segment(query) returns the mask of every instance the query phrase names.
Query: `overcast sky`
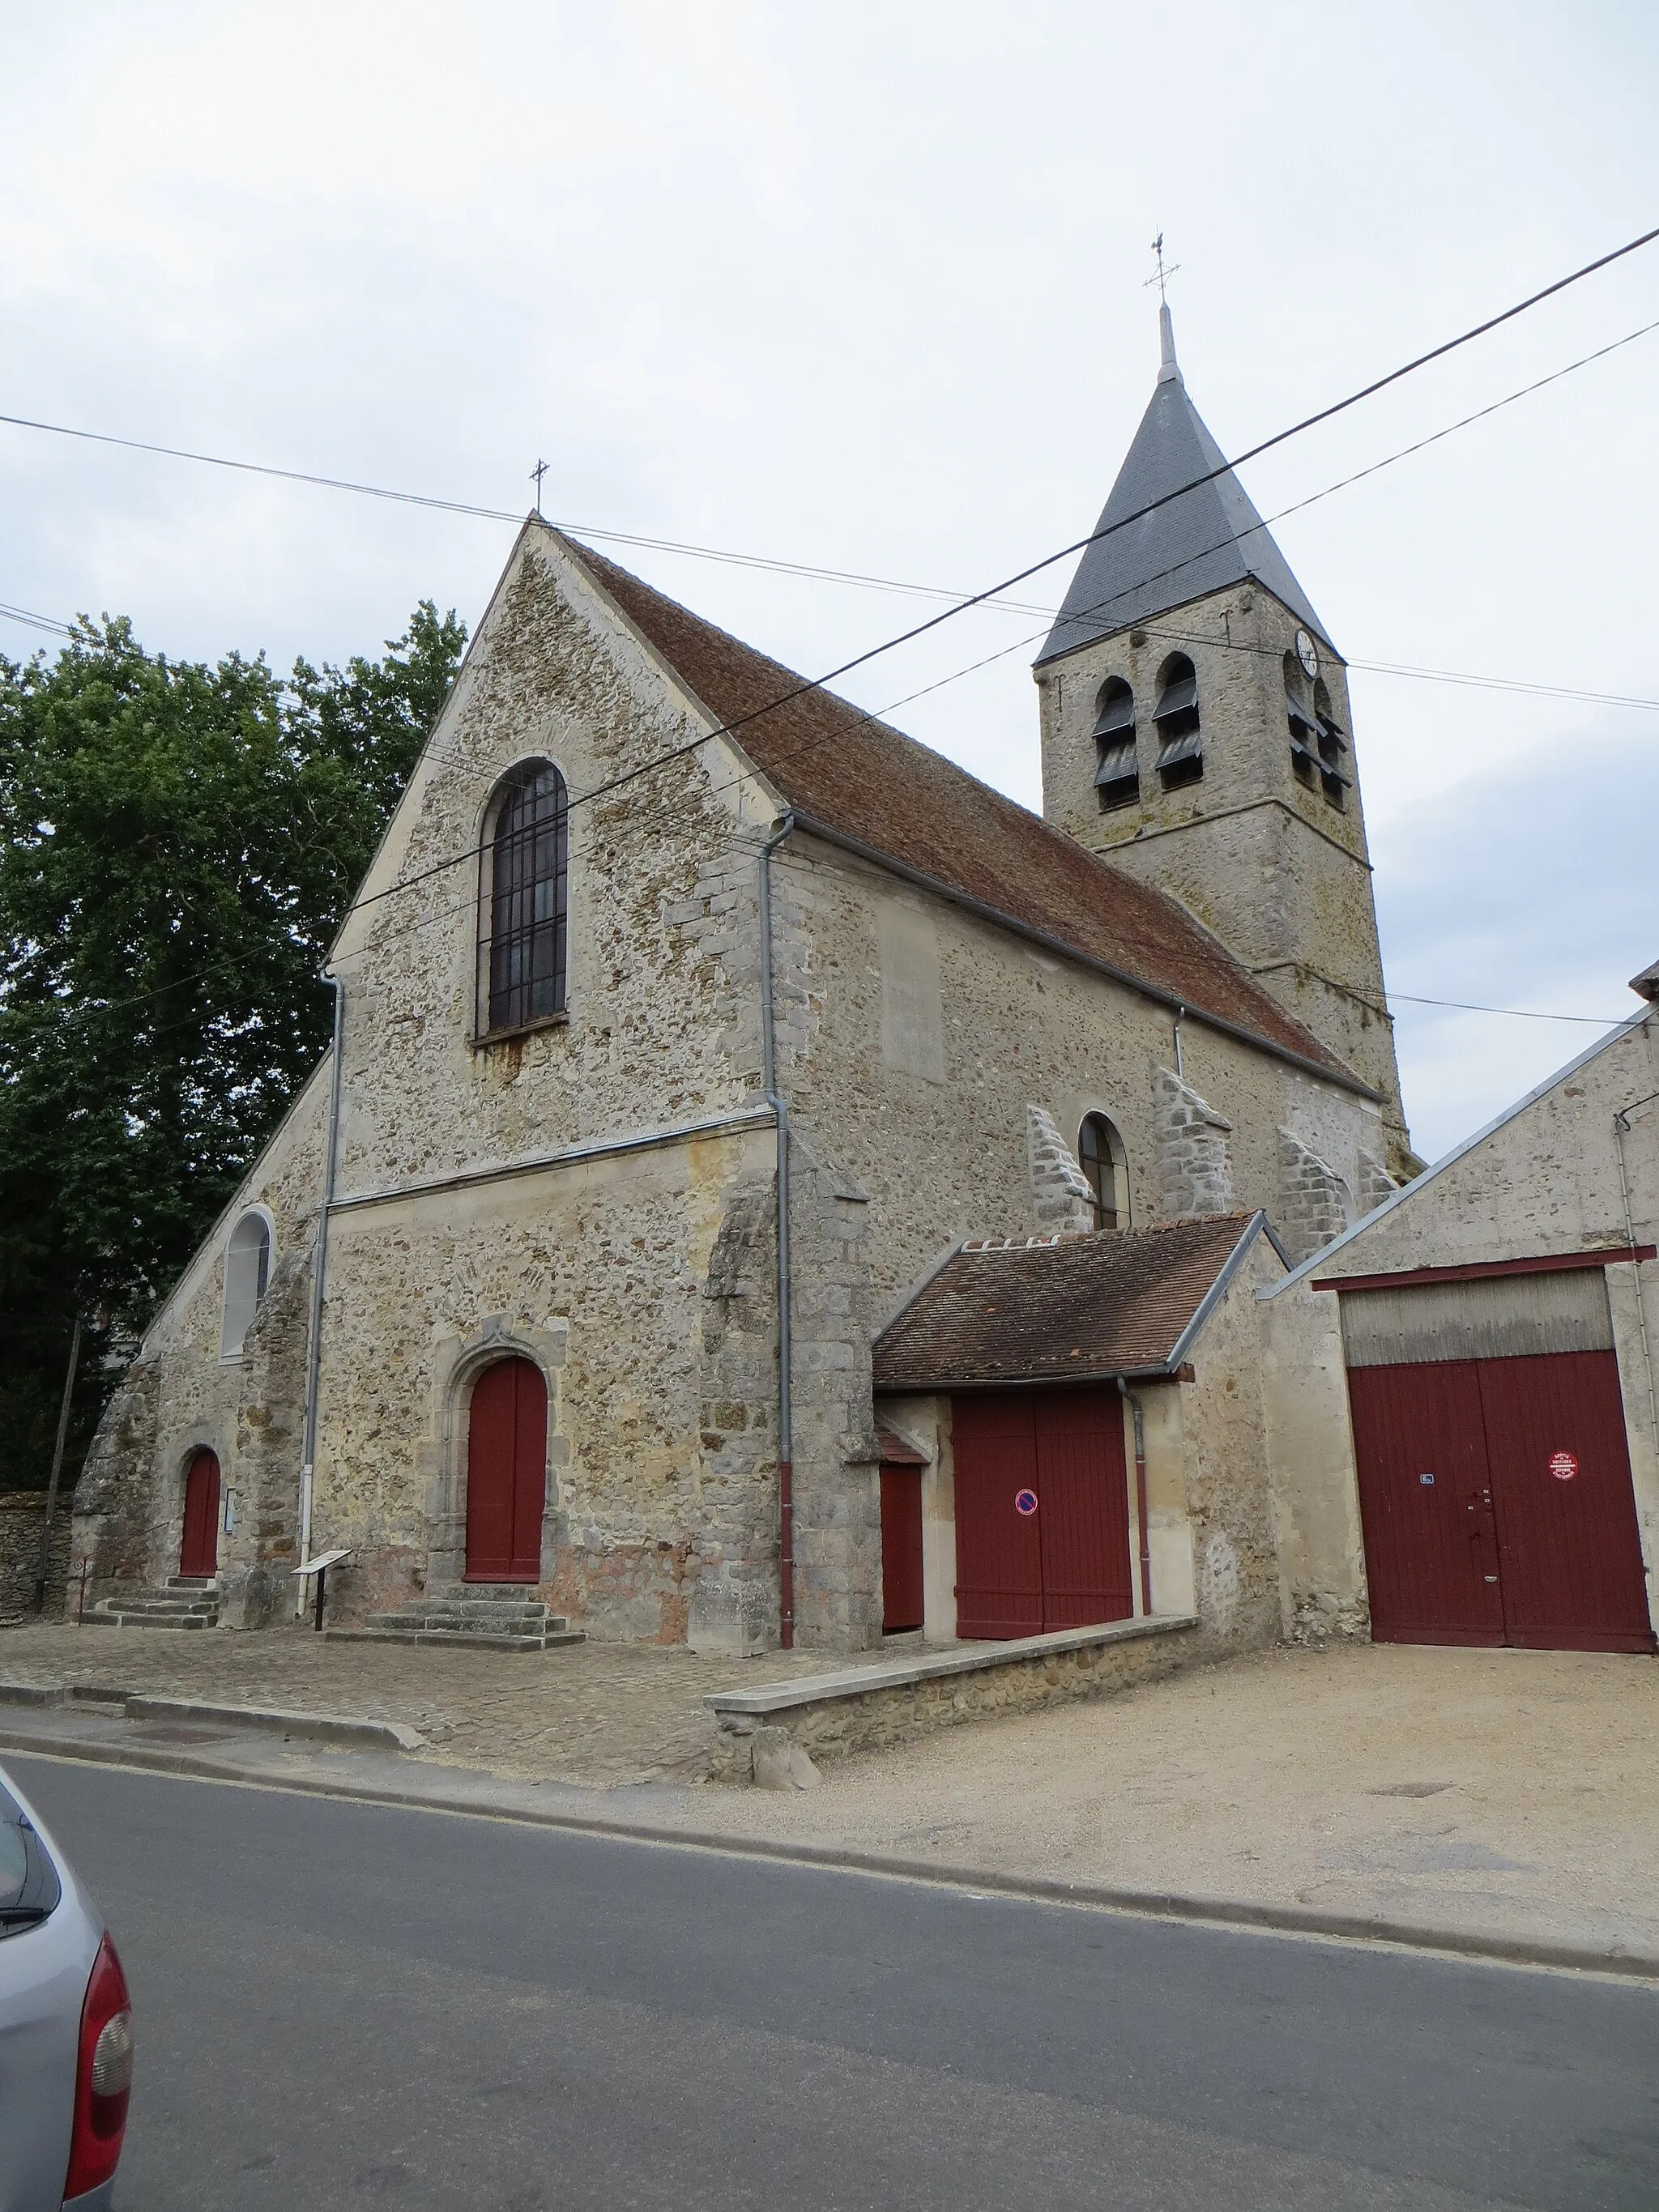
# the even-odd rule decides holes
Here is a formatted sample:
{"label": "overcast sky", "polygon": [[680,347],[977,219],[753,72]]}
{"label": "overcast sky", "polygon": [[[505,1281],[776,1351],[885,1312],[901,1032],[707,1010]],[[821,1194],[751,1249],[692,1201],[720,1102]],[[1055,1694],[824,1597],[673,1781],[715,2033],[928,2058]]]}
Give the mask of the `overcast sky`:
{"label": "overcast sky", "polygon": [[[1659,12],[1650,6],[1060,4],[539,4],[21,7],[7,0],[7,127],[0,140],[0,410],[521,512],[542,457],[550,520],[971,591],[1091,529],[1150,392],[1158,360],[1150,239],[1167,232],[1178,348],[1189,390],[1224,451],[1237,452],[1659,221]],[[1659,510],[1659,331],[1274,526],[1304,587],[1347,659],[1659,700],[1653,517]],[[1659,954],[1653,885],[1659,714],[1389,674],[1357,666],[1351,684],[1391,991],[1609,1018],[1635,1009],[1625,980]],[[514,529],[0,428],[0,600],[52,617],[126,611],[147,645],[185,655],[374,653],[423,596],[477,621]],[[1264,514],[1286,507],[1659,318],[1658,245],[1243,471]],[[987,611],[872,664],[847,690],[893,719],[1029,804],[1040,804],[1031,617]],[[1434,1157],[1591,1041],[1571,1024],[1438,1012],[1395,998],[1405,1099],[1419,1151]],[[786,661],[814,674],[905,626],[919,603],[889,593],[612,545],[628,565]],[[0,650],[16,657],[48,640],[6,620]],[[1057,603],[1065,568],[1021,592]]]}

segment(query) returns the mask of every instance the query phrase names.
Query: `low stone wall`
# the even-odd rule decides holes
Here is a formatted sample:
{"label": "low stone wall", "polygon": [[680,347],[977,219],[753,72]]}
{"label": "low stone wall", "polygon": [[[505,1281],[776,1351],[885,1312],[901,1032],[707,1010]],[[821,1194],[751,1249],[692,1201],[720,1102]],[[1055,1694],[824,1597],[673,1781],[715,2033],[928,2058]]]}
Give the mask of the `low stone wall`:
{"label": "low stone wall", "polygon": [[[45,1492],[0,1491],[0,1625],[33,1617]],[[59,1496],[52,1557],[49,1564],[46,1613],[49,1619],[62,1619],[69,1572],[71,1528],[70,1495],[66,1489]]]}
{"label": "low stone wall", "polygon": [[805,1753],[814,1764],[868,1750],[886,1749],[957,1723],[1119,1692],[1171,1673],[1204,1656],[1195,1619],[1128,1621],[1024,1638],[1005,1644],[937,1650],[856,1669],[712,1694],[704,1699],[718,1723],[718,1745],[707,1772],[708,1780],[741,1784],[754,1779],[758,1753],[787,1765],[790,1749]]}

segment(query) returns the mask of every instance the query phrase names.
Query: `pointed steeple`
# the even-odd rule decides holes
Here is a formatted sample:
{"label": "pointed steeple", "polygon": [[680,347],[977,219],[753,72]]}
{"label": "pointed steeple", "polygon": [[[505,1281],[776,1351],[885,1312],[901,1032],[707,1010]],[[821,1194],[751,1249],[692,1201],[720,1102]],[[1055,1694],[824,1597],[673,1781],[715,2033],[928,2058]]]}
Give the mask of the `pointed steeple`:
{"label": "pointed steeple", "polygon": [[[1335,652],[1328,632],[1187,393],[1176,357],[1168,303],[1160,307],[1161,362],[1155,390],[1097,525],[1096,540],[1086,547],[1037,665],[1253,577]],[[1132,514],[1140,519],[1114,528]],[[1163,500],[1150,514],[1139,512]]]}

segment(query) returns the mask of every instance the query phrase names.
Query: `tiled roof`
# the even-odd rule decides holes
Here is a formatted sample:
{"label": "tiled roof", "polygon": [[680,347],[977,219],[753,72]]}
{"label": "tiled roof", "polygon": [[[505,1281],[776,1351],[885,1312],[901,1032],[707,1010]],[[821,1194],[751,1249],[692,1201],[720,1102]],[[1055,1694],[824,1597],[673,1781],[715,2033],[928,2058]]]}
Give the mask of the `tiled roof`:
{"label": "tiled roof", "polygon": [[1139,1231],[1076,1234],[1023,1244],[967,1246],[953,1255],[877,1340],[873,1381],[877,1390],[928,1389],[1042,1380],[1081,1380],[1165,1367],[1204,1299],[1259,1216],[1232,1214]]}
{"label": "tiled roof", "polygon": [[1118,870],[932,750],[819,687],[774,707],[805,680],[672,601],[606,559],[568,538],[562,541],[792,806],[815,822],[1173,998],[1355,1084],[1352,1073],[1248,973],[1224,946],[1171,898]]}

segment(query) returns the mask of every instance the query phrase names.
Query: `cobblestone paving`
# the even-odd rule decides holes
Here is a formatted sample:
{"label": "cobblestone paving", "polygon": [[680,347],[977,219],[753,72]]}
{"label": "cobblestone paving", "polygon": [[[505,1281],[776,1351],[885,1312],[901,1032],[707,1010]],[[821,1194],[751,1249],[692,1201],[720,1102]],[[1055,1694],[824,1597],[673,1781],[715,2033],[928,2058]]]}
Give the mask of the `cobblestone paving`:
{"label": "cobblestone paving", "polygon": [[768,1653],[750,1661],[699,1657],[684,1648],[591,1642],[536,1655],[332,1644],[303,1628],[240,1633],[47,1626],[0,1629],[0,1683],[80,1684],[250,1705],[358,1716],[405,1723],[428,1739],[428,1760],[486,1769],[506,1777],[602,1784],[698,1778],[715,1735],[702,1699],[708,1692],[843,1668],[849,1662],[820,1653]]}

